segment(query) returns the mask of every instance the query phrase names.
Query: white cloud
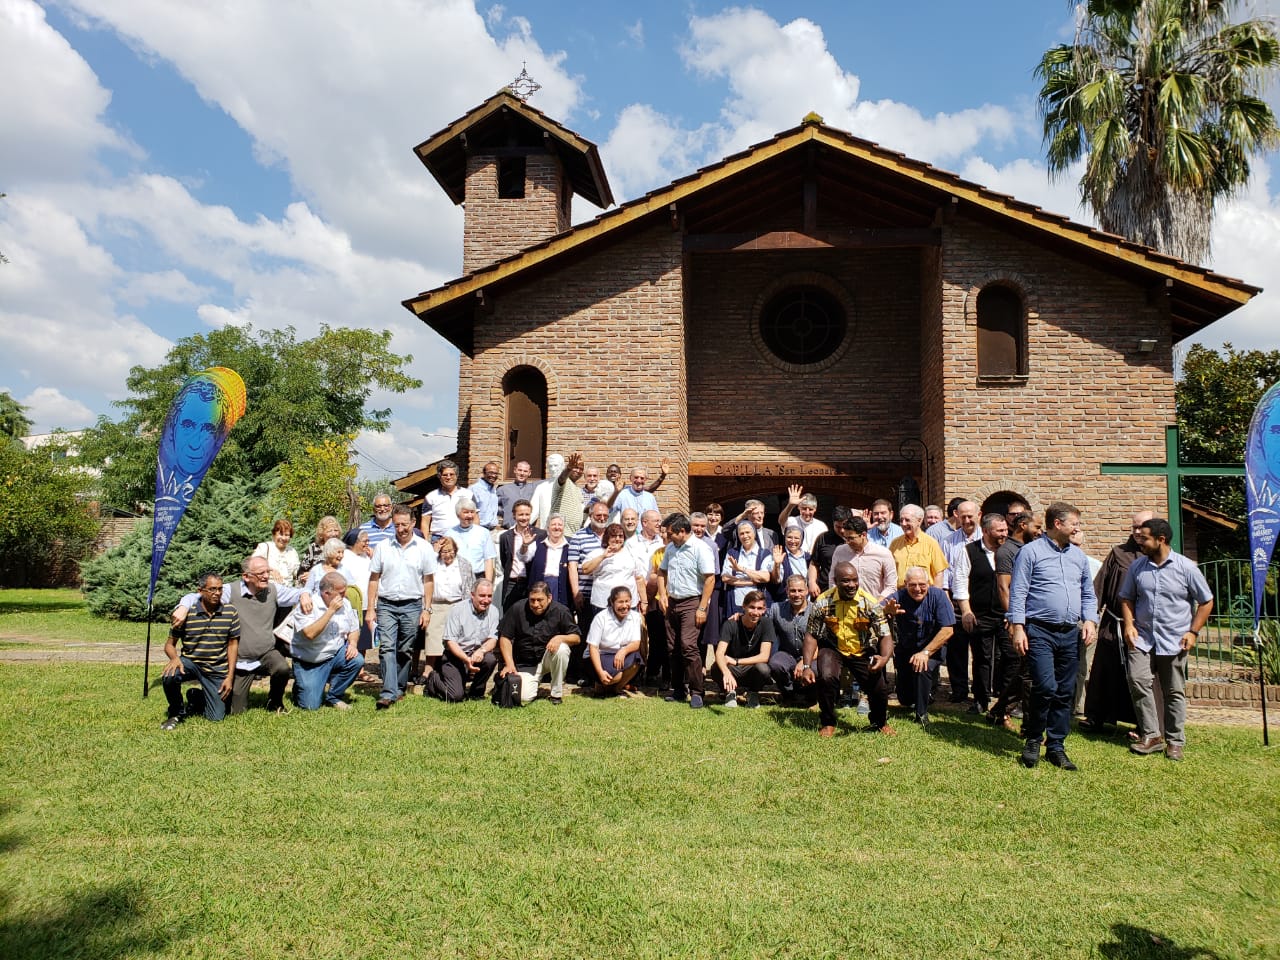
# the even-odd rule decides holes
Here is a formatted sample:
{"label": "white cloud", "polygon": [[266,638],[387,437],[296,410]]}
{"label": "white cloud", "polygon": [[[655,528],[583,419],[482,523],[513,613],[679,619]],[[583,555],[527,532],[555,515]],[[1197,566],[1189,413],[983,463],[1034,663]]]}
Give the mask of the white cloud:
{"label": "white cloud", "polygon": [[208,296],[212,291],[208,288],[194,283],[180,271],[171,269],[163,271],[138,273],[129,276],[119,290],[119,297],[122,302],[134,307],[142,306],[155,300],[177,303],[189,303]]}
{"label": "white cloud", "polygon": [[40,387],[18,401],[27,408],[27,415],[33,424],[32,433],[48,433],[58,429],[75,430],[91,425],[96,418],[87,406],[66,396],[59,389],[48,387]]}
{"label": "white cloud", "polygon": [[47,22],[42,7],[27,0],[0,0],[0,89],[5,93],[0,99],[0,169],[6,178],[5,189],[12,194],[19,183],[74,178],[94,168],[97,150],[108,148],[136,151],[127,139],[104,122],[102,114],[111,98],[82,57]]}
{"label": "white cloud", "polygon": [[644,47],[645,41],[644,25],[643,20],[638,18],[634,23],[628,25],[624,25],[624,31],[630,43],[638,47]]}
{"label": "white cloud", "polygon": [[[456,429],[453,425],[425,428],[399,419],[393,419],[388,431],[383,433],[363,432],[358,435],[354,445],[359,453],[357,460],[362,476],[376,476],[384,473],[393,478],[404,475],[456,451]],[[427,436],[423,434],[445,434],[445,436]]]}
{"label": "white cloud", "polygon": [[1096,220],[1088,209],[1080,203],[1078,185],[1080,168],[1073,168],[1060,178],[1050,178],[1046,167],[1042,161],[1022,158],[997,166],[979,157],[970,157],[957,173],[963,178],[979,184],[996,192],[1011,195],[1020,201],[1038,206],[1050,213],[1066,216],[1080,223],[1096,225]]}
{"label": "white cloud", "polygon": [[984,142],[1002,143],[1026,129],[1027,118],[1004,107],[990,105],[927,117],[908,105],[889,100],[859,101],[859,76],[843,69],[829,50],[821,27],[804,17],[782,24],[757,9],[731,8],[710,16],[690,18],[690,38],[680,51],[686,67],[707,82],[725,81],[728,93],[718,121],[692,129],[644,104],[632,104],[623,110],[602,152],[621,196],[633,196],[799,124],[808,111],[819,113],[827,124],[919,159],[940,164],[964,158]]}
{"label": "white cloud", "polygon": [[561,119],[570,119],[580,99],[580,82],[563,71],[563,54],[544,52],[533,38],[529,22],[496,6],[487,12],[488,27],[506,32],[500,40],[486,30],[486,21],[468,0],[436,0],[426,3],[327,4],[321,17],[307,0],[280,0],[271,4],[239,0],[204,7],[161,0],[67,0],[84,15],[121,33],[136,45],[172,63],[207,101],[226,111],[253,139],[260,158],[283,167],[316,215],[341,224],[357,247],[375,256],[413,256],[454,270],[460,262],[460,216],[412,152],[412,147],[516,77],[523,61],[542,86],[536,97],[539,108]]}

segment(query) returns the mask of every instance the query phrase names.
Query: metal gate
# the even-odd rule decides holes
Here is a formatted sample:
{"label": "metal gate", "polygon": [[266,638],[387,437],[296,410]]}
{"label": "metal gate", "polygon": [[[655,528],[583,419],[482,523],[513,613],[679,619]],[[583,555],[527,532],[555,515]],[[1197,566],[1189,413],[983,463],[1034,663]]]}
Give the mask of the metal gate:
{"label": "metal gate", "polygon": [[[1249,562],[1243,559],[1225,559],[1200,563],[1199,567],[1206,579],[1215,599],[1213,614],[1189,658],[1188,669],[1192,678],[1216,681],[1257,679],[1252,648],[1253,612],[1252,577]],[[1280,620],[1280,598],[1277,594],[1277,578],[1280,568],[1280,559],[1270,567],[1262,601],[1261,619]]]}

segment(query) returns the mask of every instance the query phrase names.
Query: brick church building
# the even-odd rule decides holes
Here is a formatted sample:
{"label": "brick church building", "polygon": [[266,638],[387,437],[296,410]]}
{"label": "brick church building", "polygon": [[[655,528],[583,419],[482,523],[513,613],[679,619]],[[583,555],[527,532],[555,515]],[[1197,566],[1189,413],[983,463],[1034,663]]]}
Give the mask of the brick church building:
{"label": "brick church building", "polygon": [[[595,146],[504,89],[420,145],[415,152],[451,199],[464,206],[463,275],[404,304],[459,351],[459,459],[468,478],[486,461],[544,463],[547,453],[580,450],[590,464],[646,465],[652,478],[663,455],[673,468],[658,497],[664,510],[721,500],[733,515],[744,497],[761,496],[775,508],[789,483],[856,508],[880,496],[938,502],[959,494],[994,504],[1015,493],[1038,509],[1059,497],[1076,503],[1103,543],[1122,534],[1135,507],[1166,507],[1165,478],[1100,475],[1103,462],[1164,463],[1164,426],[1175,422],[1172,346],[1248,301],[1259,289],[1058,216],[831,127],[811,113],[798,126],[617,207]],[[577,226],[568,219],[573,194],[607,211]]]}

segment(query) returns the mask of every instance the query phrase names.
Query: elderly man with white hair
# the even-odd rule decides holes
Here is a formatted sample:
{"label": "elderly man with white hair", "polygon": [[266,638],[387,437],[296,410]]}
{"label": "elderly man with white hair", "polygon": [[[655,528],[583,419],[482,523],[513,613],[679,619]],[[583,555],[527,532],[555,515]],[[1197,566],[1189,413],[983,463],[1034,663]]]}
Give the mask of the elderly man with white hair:
{"label": "elderly man with white hair", "polygon": [[903,533],[889,544],[899,576],[899,587],[905,586],[905,569],[918,565],[928,571],[931,583],[941,588],[946,587],[946,574],[948,563],[938,542],[921,530],[925,511],[917,504],[908,504],[900,510]]}
{"label": "elderly man with white hair", "polygon": [[321,604],[317,604],[309,614],[295,613],[295,631],[291,645],[295,701],[301,710],[317,710],[323,705],[343,710],[351,708],[342,696],[355,680],[364,664],[364,657],[358,652],[359,620],[346,597],[347,581],[339,572],[327,572],[319,581]]}
{"label": "elderly man with white hair", "polygon": [[472,500],[466,497],[458,501],[456,508],[456,523],[444,533],[453,539],[457,547],[459,557],[469,565],[475,579],[484,579],[492,581],[497,550],[491,532],[479,523],[478,505]]}

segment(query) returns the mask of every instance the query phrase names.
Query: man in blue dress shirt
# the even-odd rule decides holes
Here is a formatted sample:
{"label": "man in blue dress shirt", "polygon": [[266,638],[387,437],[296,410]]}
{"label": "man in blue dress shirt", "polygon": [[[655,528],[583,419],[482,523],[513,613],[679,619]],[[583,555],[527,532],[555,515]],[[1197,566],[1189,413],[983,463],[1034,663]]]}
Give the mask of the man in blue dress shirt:
{"label": "man in blue dress shirt", "polygon": [[[1184,669],[1187,655],[1207,623],[1213,608],[1213,593],[1194,562],[1171,549],[1172,527],[1164,518],[1148,518],[1136,529],[1134,538],[1142,554],[1129,567],[1119,591],[1129,680],[1140,739],[1129,747],[1135,754],[1151,754],[1163,749],[1169,759],[1179,761],[1183,758],[1185,715]],[[1152,682],[1159,681],[1164,701],[1164,732],[1162,737]]]}
{"label": "man in blue dress shirt", "polygon": [[1091,644],[1097,635],[1097,605],[1086,555],[1069,541],[1079,527],[1079,511],[1068,503],[1054,502],[1045,512],[1044,536],[1024,546],[1017,556],[1011,580],[1008,620],[1015,649],[1027,657],[1031,680],[1030,703],[1024,721],[1025,746],[1019,761],[1029,769],[1039,762],[1042,737],[1047,761],[1064,770],[1078,769],[1065,753],[1064,740],[1069,731],[1078,662],[1078,643]]}

